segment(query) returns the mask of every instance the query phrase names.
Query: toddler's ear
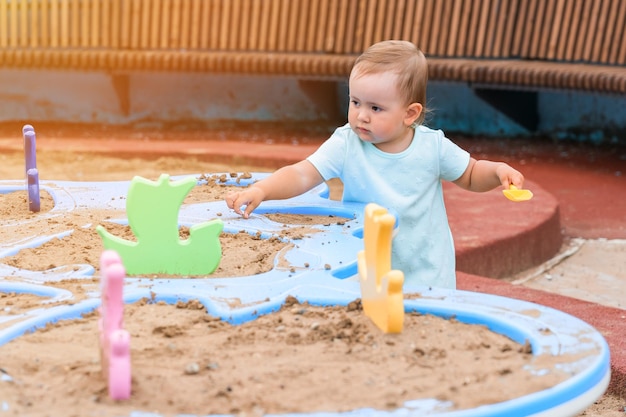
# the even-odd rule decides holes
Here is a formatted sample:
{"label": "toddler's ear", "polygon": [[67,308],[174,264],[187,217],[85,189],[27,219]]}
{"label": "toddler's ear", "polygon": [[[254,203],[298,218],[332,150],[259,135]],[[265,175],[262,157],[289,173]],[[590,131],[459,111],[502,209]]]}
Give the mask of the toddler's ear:
{"label": "toddler's ear", "polygon": [[406,126],[411,126],[417,121],[423,110],[423,106],[419,103],[411,103],[407,108],[407,109],[404,122]]}

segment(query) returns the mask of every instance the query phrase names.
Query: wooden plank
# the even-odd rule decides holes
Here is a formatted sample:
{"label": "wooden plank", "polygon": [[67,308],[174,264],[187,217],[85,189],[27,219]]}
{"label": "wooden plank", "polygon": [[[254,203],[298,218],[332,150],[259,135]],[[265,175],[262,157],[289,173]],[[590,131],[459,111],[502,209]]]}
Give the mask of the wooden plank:
{"label": "wooden plank", "polygon": [[[60,21],[59,20],[59,3],[55,2],[50,2],[50,46],[55,48],[59,46],[60,31],[59,28]],[[12,2],[16,4],[18,2]]]}
{"label": "wooden plank", "polygon": [[230,0],[226,0],[221,2],[219,12],[219,33],[217,49],[221,50],[225,50],[229,48],[230,25],[231,13],[231,4]]}
{"label": "wooden plank", "polygon": [[350,46],[349,53],[358,53],[364,50],[369,44],[371,37],[371,33],[368,29],[368,25],[373,23],[373,19],[371,19],[369,12],[370,12],[371,2],[365,1],[360,1],[358,4],[358,15],[356,21],[354,32],[355,32],[354,39]]}
{"label": "wooden plank", "polygon": [[422,18],[419,24],[420,28],[420,33],[418,37],[422,45],[421,47],[425,54],[431,55],[428,49],[429,45],[430,34],[432,26],[432,21],[434,9],[434,5],[432,0],[425,0],[423,6],[423,11]]}
{"label": "wooden plank", "polygon": [[227,33],[224,40],[227,50],[237,50],[241,31],[240,21],[241,13],[241,5],[240,0],[231,0],[228,2],[229,6],[229,15],[225,16],[221,23],[222,27],[226,29]]}
{"label": "wooden plank", "polygon": [[360,47],[361,51],[363,51],[382,37],[382,29],[380,26],[380,22],[377,16],[379,12],[380,5],[378,0],[366,0],[366,1],[361,2],[367,6],[365,13],[365,27],[363,35],[363,43]]}
{"label": "wooden plank", "polygon": [[385,0],[386,6],[383,13],[384,19],[383,34],[383,38],[380,40],[386,40],[393,39],[393,18],[395,14],[395,8],[397,4],[396,0]]}
{"label": "wooden plank", "polygon": [[[499,9],[496,16],[493,17],[498,21],[495,27],[495,35],[492,41],[491,53],[493,57],[500,58],[508,58],[509,54],[508,55],[507,31],[511,30],[512,23],[509,19],[511,18],[511,9],[515,9],[515,1],[501,1],[499,5]],[[492,15],[497,12],[493,11]]]}
{"label": "wooden plank", "polygon": [[[605,34],[602,45],[597,48],[601,50],[600,51],[598,58],[600,62],[609,64],[610,59],[610,52],[612,48],[612,44],[616,29],[616,18],[618,14],[619,4],[624,2],[617,0],[611,0],[606,13],[607,16],[604,28]],[[620,25],[624,25],[623,20]]]}
{"label": "wooden plank", "polygon": [[347,14],[348,6],[348,0],[337,0],[337,11],[335,24],[330,26],[335,28],[333,31],[333,46],[332,51],[335,53],[343,53],[343,45],[342,40],[344,39],[345,31],[345,23]]}
{"label": "wooden plank", "polygon": [[101,35],[100,16],[100,12],[102,0],[92,0],[92,6],[90,12],[90,46],[96,48],[101,46]]}
{"label": "wooden plank", "polygon": [[592,49],[594,42],[594,38],[598,36],[601,32],[598,31],[599,27],[598,26],[600,15],[600,6],[605,2],[601,1],[593,1],[591,6],[591,10],[588,24],[584,39],[583,40],[583,46],[581,52],[581,58],[585,61],[591,61],[592,53]]}
{"label": "wooden plank", "polygon": [[580,29],[581,16],[583,8],[583,0],[574,0],[574,6],[572,10],[572,14],[570,30],[567,33],[565,53],[563,59],[566,60],[572,60],[574,56],[574,51],[576,46],[576,42],[577,34]]}
{"label": "wooden plank", "polygon": [[221,25],[225,34],[224,39],[226,45],[226,49],[231,50],[238,50],[238,45],[241,38],[241,14],[242,6],[240,0],[230,0],[228,3],[228,7],[223,7],[222,10],[223,14],[228,9],[228,16],[224,15]]}
{"label": "wooden plank", "polygon": [[607,0],[601,2],[596,25],[596,34],[595,38],[589,47],[590,47],[589,56],[589,61],[595,62],[606,63],[601,59],[602,55],[607,55],[603,52],[610,48],[606,40],[610,38],[610,35],[607,31],[610,19],[609,15],[613,1]]}
{"label": "wooden plank", "polygon": [[[100,4],[100,9],[101,25],[102,31],[101,36],[100,43],[102,47],[107,48],[111,45],[111,13],[110,2],[106,1]],[[74,20],[74,14],[76,14],[76,19],[78,19],[78,13],[74,6],[72,6],[72,20]]]}
{"label": "wooden plank", "polygon": [[451,55],[459,57],[467,56],[468,40],[470,26],[470,22],[474,10],[473,6],[474,0],[465,0],[467,1],[460,0],[461,8],[459,26],[453,53]]}
{"label": "wooden plank", "polygon": [[575,29],[572,34],[573,42],[572,44],[571,55],[568,59],[578,61],[582,58],[585,40],[589,23],[589,18],[591,11],[592,4],[588,1],[583,1],[580,8],[575,9],[579,15],[578,18],[578,24],[572,27]]}
{"label": "wooden plank", "polygon": [[546,59],[550,48],[550,35],[552,27],[555,25],[557,17],[555,16],[556,0],[550,0],[545,3],[542,22],[539,26],[539,34],[537,53],[538,58]]}
{"label": "wooden plank", "polygon": [[416,0],[409,0],[406,5],[405,19],[403,27],[401,38],[408,40],[412,40],[413,27],[415,22],[412,19],[415,13],[416,5]]}
{"label": "wooden plank", "polygon": [[41,41],[39,46],[46,47],[50,45],[50,39],[49,35],[50,31],[49,18],[49,9],[47,3],[44,2],[41,6],[41,29],[40,33],[41,33],[40,39]]}
{"label": "wooden plank", "polygon": [[182,27],[181,26],[181,0],[170,0],[169,7],[170,16],[169,19],[169,25],[170,25],[168,41],[168,47],[172,49],[178,49],[182,47],[181,40]]}
{"label": "wooden plank", "polygon": [[238,45],[239,49],[244,50],[249,50],[250,26],[250,22],[252,11],[252,7],[251,0],[243,0],[239,6],[241,11],[240,31],[240,35],[238,41]]}
{"label": "wooden plank", "polygon": [[[305,14],[309,17],[304,19],[304,30],[302,46],[302,51],[311,52],[315,47],[315,33],[320,30],[319,25],[319,3],[315,1],[304,2],[302,6],[305,10]],[[304,16],[300,16],[300,20],[301,22]]]}
{"label": "wooden plank", "polygon": [[[20,0],[20,10],[21,8],[20,18],[19,45],[23,47],[27,46],[29,42],[28,43],[29,31],[29,24],[28,20],[29,12],[29,6],[30,0]],[[12,0],[17,1],[19,0]]]}
{"label": "wooden plank", "polygon": [[515,21],[515,27],[513,41],[511,51],[512,57],[518,58],[522,56],[523,50],[523,43],[527,41],[526,36],[526,26],[525,22],[528,17],[530,4],[529,4],[528,0],[523,0],[518,3],[517,17]]}
{"label": "wooden plank", "polygon": [[[80,42],[79,44],[81,48],[85,48],[89,47],[90,35],[89,29],[90,15],[90,9],[91,5],[89,1],[84,0],[81,4],[79,21],[80,23],[80,32],[79,36]],[[56,20],[55,18],[52,19]]]}
{"label": "wooden plank", "polygon": [[212,2],[209,0],[197,0],[200,9],[198,13],[200,17],[199,22],[199,36],[197,48],[200,49],[209,49],[211,36],[213,29],[211,25],[211,20]]}
{"label": "wooden plank", "polygon": [[352,0],[348,2],[348,11],[345,17],[345,30],[342,44],[343,44],[341,52],[345,54],[346,53],[350,53],[353,49],[353,44],[355,40],[356,19],[358,12],[360,2]]}
{"label": "wooden plank", "polygon": [[538,9],[537,0],[529,0],[528,8],[525,20],[523,21],[524,25],[524,36],[525,40],[522,44],[520,52],[521,53],[521,57],[526,59],[530,57],[532,53],[533,47],[532,41],[535,34],[536,27],[535,22],[537,18]]}
{"label": "wooden plank", "polygon": [[462,15],[462,11],[463,2],[459,0],[452,0],[449,13],[449,34],[447,42],[440,46],[441,54],[450,57],[454,56],[458,45],[459,33],[462,23],[461,21],[464,16]]}
{"label": "wooden plank", "polygon": [[120,44],[120,32],[121,28],[120,13],[121,8],[120,5],[120,0],[112,0],[111,4],[110,15],[110,46],[115,49],[119,48]]}
{"label": "wooden plank", "polygon": [[309,29],[317,17],[314,14],[314,2],[306,1],[301,1],[298,14],[296,19],[289,22],[290,26],[297,25],[296,40],[296,50],[300,52],[307,52],[311,50],[307,48],[308,41]]}
{"label": "wooden plank", "polygon": [[626,9],[625,2],[620,2],[620,11],[619,16],[617,22],[622,22],[618,26],[620,29],[620,35],[614,37],[614,43],[616,47],[616,57],[615,61],[611,60],[611,62],[620,65],[626,65],[626,28],[623,22],[626,22]]}
{"label": "wooden plank", "polygon": [[[67,26],[68,34],[68,45],[71,45],[73,47],[79,47],[81,42],[80,37],[81,25],[80,18],[81,0],[69,0],[68,3],[68,28]],[[64,7],[62,4],[62,9]]]}
{"label": "wooden plank", "polygon": [[295,2],[291,0],[289,7],[289,13],[286,21],[283,20],[283,24],[284,24],[288,27],[287,36],[287,51],[294,51],[298,48],[296,39],[298,28],[297,29],[298,13],[298,8],[301,4],[299,2]]}
{"label": "wooden plank", "polygon": [[505,0],[492,0],[490,8],[489,23],[490,28],[487,32],[487,37],[485,47],[485,55],[491,58],[501,58],[501,46],[504,39],[504,30],[508,16],[508,10],[509,2]]}
{"label": "wooden plank", "polygon": [[[191,8],[189,38],[189,48],[193,50],[197,50],[199,46],[200,42],[200,38],[202,19],[201,9],[202,10],[201,4],[202,0],[192,0]],[[245,14],[249,16],[249,12]],[[248,29],[246,24],[246,30]]]}
{"label": "wooden plank", "polygon": [[189,50],[190,48],[190,38],[192,15],[192,7],[191,0],[182,0],[181,4],[180,15],[180,47]]}
{"label": "wooden plank", "polygon": [[[39,46],[39,28],[41,17],[39,10],[40,8],[40,1],[31,1],[30,20],[30,38],[29,47],[35,48]],[[1,17],[2,13],[0,6],[0,22],[3,22],[2,26],[6,26],[7,21]],[[3,30],[0,27],[0,37]],[[6,7],[6,1],[1,3],[5,3]],[[0,48],[2,45],[0,41]]]}
{"label": "wooden plank", "polygon": [[535,59],[539,57],[539,51],[541,40],[541,29],[543,24],[543,20],[545,16],[547,1],[537,1],[536,4],[535,12],[533,16],[532,30],[530,32],[531,37],[530,40],[530,46],[527,53],[526,57],[528,58]]}
{"label": "wooden plank", "polygon": [[483,0],[479,9],[480,11],[480,16],[477,28],[476,36],[475,40],[474,57],[485,57],[485,45],[487,37],[488,26],[491,2],[490,0]]}
{"label": "wooden plank", "polygon": [[330,0],[329,14],[328,14],[326,36],[324,40],[323,52],[331,53],[335,51],[335,47],[337,40],[337,28],[339,20],[339,7],[341,0]]}
{"label": "wooden plank", "polygon": [[0,1],[0,47],[5,48],[9,45],[9,34],[10,26],[9,13],[8,2],[4,1]]}
{"label": "wooden plank", "polygon": [[346,54],[354,53],[356,51],[362,51],[366,48],[364,39],[365,33],[365,27],[367,15],[367,5],[377,1],[375,0],[363,0],[365,1],[352,0],[350,3],[350,11],[349,16],[353,16],[352,20],[348,17],[348,21],[346,33],[344,37],[344,44],[341,53]]}
{"label": "wooden plank", "polygon": [[150,23],[151,21],[150,36],[150,47],[154,49],[159,47],[160,38],[159,38],[161,23],[161,0],[152,0],[151,9],[151,16]]}
{"label": "wooden plank", "polygon": [[405,19],[407,6],[405,0],[395,0],[396,6],[394,14],[392,30],[391,37],[394,39],[403,39],[402,36],[404,24],[406,23]]}
{"label": "wooden plank", "polygon": [[69,0],[61,0],[60,5],[60,26],[61,24],[60,44],[62,47],[66,47],[70,46],[70,17]]}
{"label": "wooden plank", "polygon": [[472,57],[476,56],[477,44],[478,33],[480,29],[479,27],[482,9],[482,5],[485,0],[473,0],[471,18],[468,28],[467,42],[466,42],[464,55]]}
{"label": "wooden plank", "polygon": [[330,31],[329,27],[330,15],[329,10],[333,10],[331,8],[330,0],[320,0],[312,3],[319,3],[318,11],[319,11],[318,25],[316,32],[315,46],[314,47],[317,52],[325,52],[327,49],[328,39],[330,36]]}
{"label": "wooden plank", "polygon": [[620,60],[620,51],[626,53],[626,26],[624,23],[626,20],[626,2],[620,0],[616,0],[618,7],[615,14],[616,18],[615,19],[616,23],[610,43],[610,52],[607,61],[611,64],[625,64],[624,60]]}
{"label": "wooden plank", "polygon": [[559,0],[559,2],[563,3],[562,21],[561,26],[555,34],[553,41],[556,47],[555,52],[555,59],[560,60],[565,60],[569,34],[572,27],[573,12],[576,4],[570,0]]}
{"label": "wooden plank", "polygon": [[288,0],[279,0],[278,25],[278,51],[286,51],[289,47],[289,20],[290,12],[289,7],[292,3]]}
{"label": "wooden plank", "polygon": [[441,40],[445,41],[448,37],[446,35],[449,29],[449,25],[448,18],[445,14],[445,6],[448,1],[446,0],[433,0],[432,26],[428,40],[428,49],[430,55],[442,55],[442,49],[439,48],[442,46]]}
{"label": "wooden plank", "polygon": [[142,49],[147,49],[150,44],[150,33],[151,23],[152,23],[150,18],[152,5],[150,0],[143,0],[141,11],[141,17],[140,19],[141,23],[141,27],[139,43],[139,47]]}
{"label": "wooden plank", "polygon": [[120,46],[125,49],[131,46],[131,0],[122,0],[120,7]]}
{"label": "wooden plank", "polygon": [[271,18],[271,1],[263,0],[262,3],[260,18],[261,16],[260,22],[258,38],[258,49],[263,51],[267,50],[269,25]]}
{"label": "wooden plank", "polygon": [[424,47],[424,42],[421,36],[422,23],[424,19],[425,8],[427,0],[415,0],[416,4],[413,22],[413,29],[411,39],[425,54]]}
{"label": "wooden plank", "polygon": [[250,33],[248,45],[251,50],[257,50],[259,43],[259,35],[261,16],[262,11],[261,6],[261,1],[257,0],[254,0],[252,6],[252,13],[250,23]]}
{"label": "wooden plank", "polygon": [[[270,17],[270,24],[268,27],[268,50],[273,51],[277,51],[279,28],[280,4],[280,0],[271,0],[272,5]],[[266,0],[264,1],[270,1]]]}
{"label": "wooden plank", "polygon": [[161,3],[160,28],[160,33],[159,48],[164,49],[169,49],[170,45],[171,19],[171,0],[162,0]]}
{"label": "wooden plank", "polygon": [[501,56],[507,58],[511,58],[513,54],[512,51],[512,47],[513,39],[515,31],[515,21],[519,6],[519,0],[511,0],[509,3],[508,15],[506,21],[501,52]]}
{"label": "wooden plank", "polygon": [[14,47],[18,47],[18,18],[19,14],[18,3],[17,1],[10,2],[9,23],[9,37],[8,42],[9,46]]}
{"label": "wooden plank", "polygon": [[546,52],[546,57],[549,59],[556,59],[558,56],[558,49],[560,41],[560,36],[562,32],[568,28],[567,22],[568,16],[566,12],[566,0],[556,0],[554,16],[549,36],[548,44]]}

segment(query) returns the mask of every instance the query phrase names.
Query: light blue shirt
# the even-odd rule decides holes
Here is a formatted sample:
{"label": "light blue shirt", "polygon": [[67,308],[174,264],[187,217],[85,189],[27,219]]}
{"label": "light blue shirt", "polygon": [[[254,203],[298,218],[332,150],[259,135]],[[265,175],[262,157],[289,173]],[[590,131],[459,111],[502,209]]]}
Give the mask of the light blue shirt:
{"label": "light blue shirt", "polygon": [[318,150],[308,158],[325,180],[340,178],[344,184],[343,201],[375,203],[398,214],[398,232],[392,242],[392,268],[400,270],[404,273],[406,283],[443,288],[456,288],[455,259],[454,243],[448,222],[443,196],[442,180],[454,181],[463,174],[469,163],[469,154],[444,136],[443,132],[422,126],[416,128],[412,142],[406,150],[400,153],[385,153],[370,143],[360,140],[348,124],[336,129],[332,136],[320,146]]}

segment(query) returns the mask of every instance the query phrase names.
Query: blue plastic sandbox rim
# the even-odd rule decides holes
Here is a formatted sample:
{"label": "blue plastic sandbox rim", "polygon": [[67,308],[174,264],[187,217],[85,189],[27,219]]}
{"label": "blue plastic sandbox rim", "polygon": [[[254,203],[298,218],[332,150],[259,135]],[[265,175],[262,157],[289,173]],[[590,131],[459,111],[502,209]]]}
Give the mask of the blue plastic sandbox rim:
{"label": "blue plastic sandbox rim", "polygon": [[[431,414],[423,414],[406,407],[390,411],[367,409],[361,409],[338,413],[294,413],[265,416],[295,417],[368,416],[372,417],[434,415],[441,417],[501,417],[543,415],[546,411],[567,403],[607,382],[607,376],[610,372],[610,358],[608,345],[604,339],[600,337],[602,353],[595,358],[593,366],[589,366],[581,373],[551,388],[501,403],[491,404],[471,409]],[[477,311],[456,306],[451,303],[434,306],[432,302],[422,303],[416,300],[405,300],[405,311],[432,315],[448,319],[453,317],[460,322],[486,326],[491,330],[519,342],[528,340],[531,345],[540,343],[524,326],[491,316],[488,311]],[[21,323],[0,333],[0,346],[24,334],[60,320],[74,320],[98,308],[100,304],[100,299],[90,299],[71,306],[62,306],[51,309],[48,313]],[[124,296],[125,303],[133,303],[143,298],[151,298],[152,302],[165,302],[169,304],[197,299],[205,305],[208,314],[214,314],[210,309],[211,305],[200,297],[180,297],[174,293],[156,294],[147,291],[132,291]],[[252,310],[242,311],[235,317],[220,317],[224,320],[236,324],[252,321],[260,316],[275,312],[282,306],[284,299],[271,301],[263,306],[257,306]],[[351,297],[328,299],[307,299],[299,296],[299,302],[307,302],[313,306],[347,305],[355,299]],[[485,301],[504,297],[473,293],[465,293]],[[580,322],[583,327],[587,324],[573,317],[554,310],[568,319]],[[509,300],[515,303],[532,306],[534,304],[517,300]],[[483,305],[488,308],[490,303],[486,301]],[[132,416],[139,416],[144,414],[140,412]]]}
{"label": "blue plastic sandbox rim", "polygon": [[[547,390],[501,403],[489,405],[470,410],[451,411],[433,414],[441,417],[524,416],[533,415],[550,416],[549,412],[608,384],[610,373],[609,350],[605,340],[584,322],[553,309],[552,314],[581,325],[579,333],[591,338],[596,342],[598,353],[583,371],[562,383]],[[405,310],[449,318],[453,317],[462,322],[484,325],[521,343],[528,339],[533,347],[539,344],[528,325],[517,325],[502,318],[496,319],[484,305],[494,304],[494,312],[504,304],[508,307],[515,305],[528,309],[536,308],[535,304],[491,295],[453,291],[453,296],[464,299],[458,304],[445,299],[441,304],[434,300],[405,300]],[[175,302],[197,299],[204,304],[208,312],[219,316],[233,324],[238,324],[278,310],[289,292],[276,293],[269,291],[269,302],[240,308],[225,313],[210,297],[195,297],[189,292],[168,283],[155,292],[155,301]],[[325,200],[328,189],[321,185],[316,191],[290,201],[280,202],[265,202],[258,214],[273,212],[328,215],[330,211],[346,213],[356,213],[357,218],[353,224],[352,236],[362,238],[358,234],[362,229],[360,205]],[[358,297],[355,293],[342,293],[350,284],[336,277],[336,269],[330,273],[316,272],[316,276],[300,277],[294,283],[294,293],[301,302],[307,301],[313,305],[345,305]],[[37,317],[29,318],[0,332],[0,346],[25,333],[59,320],[70,320],[92,311],[100,305],[100,300],[93,298],[72,305],[48,308]],[[92,204],[92,199],[87,193],[95,193],[108,205],[109,195],[118,195],[129,182],[122,181],[113,183],[90,183],[90,189],[86,190],[83,183],[71,183],[55,182],[49,191],[55,201],[55,211],[60,203],[64,210],[71,210],[82,196],[85,203]],[[422,415],[426,414],[408,406],[392,411],[361,409],[343,413],[313,413],[285,414],[280,417],[299,416],[369,416],[376,417]],[[150,299],[153,294],[147,290],[143,292],[132,289],[125,294],[125,302],[133,302],[144,297]],[[240,283],[232,285],[234,289],[258,293],[262,288],[250,284],[252,280],[243,278]],[[282,291],[280,276],[270,284]],[[7,186],[0,189],[8,192],[26,188]],[[155,416],[156,414],[137,412],[131,416]],[[193,221],[205,214],[189,213]],[[328,288],[337,289],[338,293],[329,296]],[[8,282],[0,281],[0,291]],[[256,179],[265,175],[254,173]],[[463,300],[469,300],[468,306],[464,305]],[[212,286],[212,280],[207,280],[208,286]],[[60,191],[58,197],[55,192],[57,187]],[[552,326],[557,333],[562,330]]]}

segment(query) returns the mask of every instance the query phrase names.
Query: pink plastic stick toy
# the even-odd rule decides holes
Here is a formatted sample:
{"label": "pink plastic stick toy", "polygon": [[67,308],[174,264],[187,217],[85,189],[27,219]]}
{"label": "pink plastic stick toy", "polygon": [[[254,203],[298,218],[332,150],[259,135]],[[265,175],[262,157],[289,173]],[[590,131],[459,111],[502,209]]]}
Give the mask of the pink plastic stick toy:
{"label": "pink plastic stick toy", "polygon": [[107,380],[109,395],[113,400],[122,400],[130,398],[131,387],[130,334],[123,327],[123,314],[124,310],[123,293],[124,278],[126,274],[119,255],[115,251],[107,250],[102,253],[100,261],[102,277],[101,286],[102,303],[100,309],[100,318],[99,323],[101,360],[103,376]]}
{"label": "pink plastic stick toy", "polygon": [[36,138],[34,130],[31,125],[24,125],[22,129],[24,141],[25,168],[28,192],[29,210],[33,212],[40,212],[40,202],[39,179],[36,162]]}

